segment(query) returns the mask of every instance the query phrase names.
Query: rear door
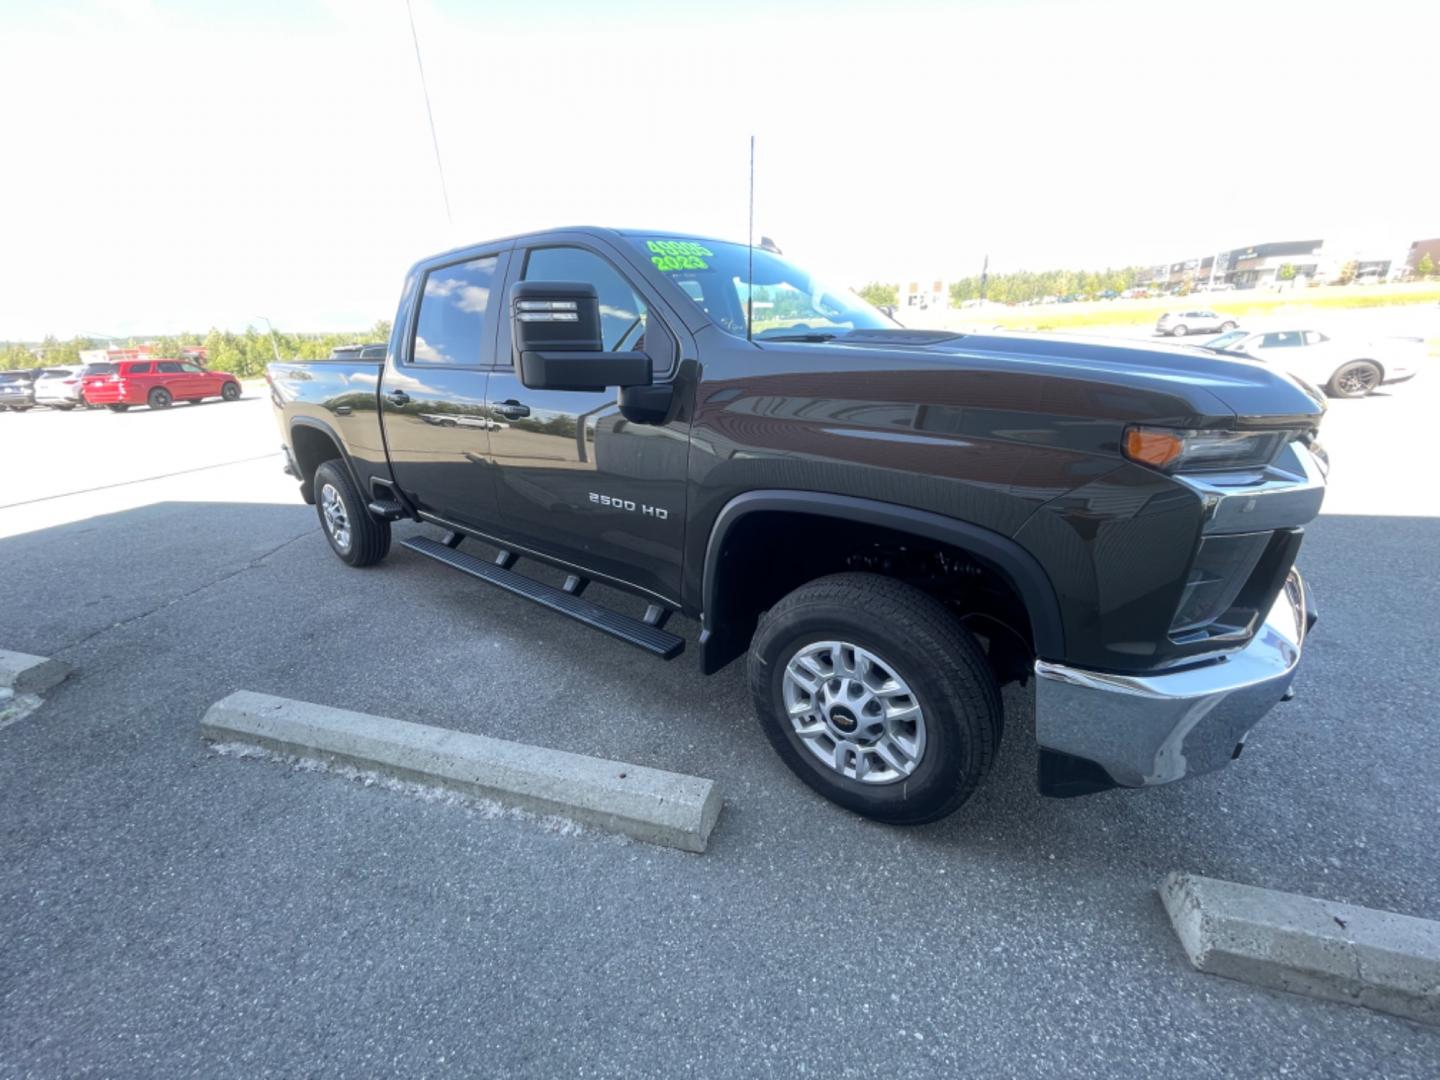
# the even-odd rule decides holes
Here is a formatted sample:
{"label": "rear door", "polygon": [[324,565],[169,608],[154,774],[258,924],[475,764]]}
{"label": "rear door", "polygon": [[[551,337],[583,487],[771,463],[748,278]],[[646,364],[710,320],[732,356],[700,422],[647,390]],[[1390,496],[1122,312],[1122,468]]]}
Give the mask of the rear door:
{"label": "rear door", "polygon": [[[521,384],[512,354],[508,317],[499,326],[499,361],[489,380],[488,405],[496,424],[489,434],[502,535],[518,547],[535,549],[584,570],[637,586],[666,600],[678,598],[684,529],[689,426],[687,409],[667,425],[628,422],[619,412],[616,389],[597,391],[533,390]],[[655,383],[672,381],[677,364],[680,322],[608,245],[578,234],[516,251],[512,279],[593,283],[600,301],[605,349],[649,352]]]}
{"label": "rear door", "polygon": [[395,482],[416,507],[431,517],[483,531],[493,527],[495,496],[489,441],[494,422],[486,406],[486,383],[494,360],[497,314],[501,306],[499,294],[510,256],[505,249],[479,249],[459,259],[423,268],[415,285],[405,324],[387,361],[380,389],[380,404],[385,440]]}

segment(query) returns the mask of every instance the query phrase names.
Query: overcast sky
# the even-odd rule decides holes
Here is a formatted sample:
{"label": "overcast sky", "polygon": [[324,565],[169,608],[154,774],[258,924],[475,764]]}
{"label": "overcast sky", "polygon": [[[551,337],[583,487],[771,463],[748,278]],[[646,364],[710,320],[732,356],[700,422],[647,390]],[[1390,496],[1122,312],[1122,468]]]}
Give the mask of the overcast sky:
{"label": "overcast sky", "polygon": [[438,249],[532,228],[581,223],[665,228],[744,240],[748,135],[758,137],[756,229],[829,278],[854,283],[974,274],[987,251],[994,270],[1159,262],[1272,239],[1344,236],[1399,251],[1418,237],[1440,236],[1437,3],[1100,3],[731,0],[727,3],[413,0],[454,218],[446,222],[404,0],[0,1],[0,122],[6,157],[0,180],[0,339],[241,327],[263,315],[293,330],[359,329],[391,314],[405,266]]}

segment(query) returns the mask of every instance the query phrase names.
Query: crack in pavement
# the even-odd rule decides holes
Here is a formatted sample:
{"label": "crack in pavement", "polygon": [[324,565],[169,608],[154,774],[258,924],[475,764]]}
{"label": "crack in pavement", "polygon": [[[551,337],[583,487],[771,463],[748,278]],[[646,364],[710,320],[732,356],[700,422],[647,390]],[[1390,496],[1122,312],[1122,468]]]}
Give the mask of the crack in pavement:
{"label": "crack in pavement", "polygon": [[260,568],[264,562],[289,546],[301,540],[318,535],[315,528],[311,527],[253,558],[239,567],[204,582],[180,594],[165,600],[148,609],[125,618],[115,623],[97,629],[72,642],[65,644],[55,651],[54,655],[58,656],[80,647],[104,634],[127,627],[171,606],[182,602],[217,585],[222,584],[248,571]]}

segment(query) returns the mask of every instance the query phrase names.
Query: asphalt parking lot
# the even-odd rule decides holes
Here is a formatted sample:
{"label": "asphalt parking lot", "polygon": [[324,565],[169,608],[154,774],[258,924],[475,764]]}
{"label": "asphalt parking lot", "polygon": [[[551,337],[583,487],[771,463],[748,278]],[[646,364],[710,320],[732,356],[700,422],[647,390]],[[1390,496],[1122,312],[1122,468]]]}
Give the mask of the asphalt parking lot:
{"label": "asphalt parking lot", "polygon": [[[1332,403],[1323,434],[1334,464],[1325,513],[1310,529],[1300,563],[1322,610],[1293,701],[1275,710],[1231,769],[1167,788],[1054,802],[1035,795],[1028,691],[1007,690],[1008,727],[997,767],[970,805],[937,825],[898,831],[852,817],[794,781],[755,727],[739,665],[704,680],[689,653],[668,665],[398,548],[376,569],[352,570],[335,559],[281,466],[268,403],[252,388],[241,402],[138,412],[0,415],[0,647],[62,658],[77,670],[36,712],[0,733],[0,1076],[499,1074],[598,1076],[893,1076],[1440,1076],[1440,1032],[1390,1017],[1210,978],[1190,970],[1154,890],[1173,868],[1440,919],[1435,659],[1440,606],[1440,486],[1431,474],[1440,371],[1364,400]],[[727,801],[706,855],[690,855],[206,750],[196,729],[205,707],[240,687],[715,778]]]}

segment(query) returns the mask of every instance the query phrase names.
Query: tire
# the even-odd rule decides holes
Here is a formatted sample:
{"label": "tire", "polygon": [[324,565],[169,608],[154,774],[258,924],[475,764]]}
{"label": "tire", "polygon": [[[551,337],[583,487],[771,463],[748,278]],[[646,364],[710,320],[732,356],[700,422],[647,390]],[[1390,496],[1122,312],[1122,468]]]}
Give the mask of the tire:
{"label": "tire", "polygon": [[1222,333],[1227,333],[1235,329],[1237,325],[1234,321],[1227,321],[1222,323],[1220,329]]}
{"label": "tire", "polygon": [[1179,324],[1171,329],[1171,335],[1177,337],[1184,337],[1188,332],[1188,328],[1183,324]]}
{"label": "tire", "polygon": [[150,391],[147,397],[147,403],[151,409],[158,410],[168,409],[173,403],[173,397],[170,392],[162,387],[156,387]]}
{"label": "tire", "polygon": [[[978,643],[940,602],[913,586],[874,574],[844,573],[816,580],[790,593],[763,615],[753,639],[748,664],[750,690],[760,725],[779,756],[800,779],[820,794],[859,815],[895,825],[923,824],[951,814],[971,796],[994,760],[1003,720],[998,684]],[[882,728],[880,705],[870,693],[876,681],[901,686],[887,695],[889,709],[917,706],[921,722]],[[787,670],[793,660],[802,674],[815,675],[799,664],[800,657],[818,666],[818,690],[806,692]],[[813,734],[801,736],[790,718],[786,700],[800,708],[810,703],[816,710],[801,721]],[[886,731],[877,738],[865,739],[864,726],[875,708],[873,732]],[[857,670],[871,677],[856,681],[843,673]],[[851,744],[843,736],[847,730],[863,736]],[[859,779],[862,756],[867,760],[867,779]],[[826,648],[837,641],[850,649]]]}
{"label": "tire", "polygon": [[121,413],[127,411],[130,406],[127,404],[110,404],[106,406],[111,412]]}
{"label": "tire", "polygon": [[315,504],[322,530],[335,553],[341,560],[354,567],[369,566],[382,560],[389,551],[391,540],[390,522],[372,516],[341,459],[333,459],[320,465],[314,477]]}
{"label": "tire", "polygon": [[231,402],[238,400],[241,395],[241,387],[236,382],[228,382],[223,385],[221,393],[222,401]]}
{"label": "tire", "polygon": [[1381,369],[1375,364],[1369,361],[1354,361],[1343,365],[1334,373],[1326,388],[1327,393],[1330,397],[1353,399],[1367,396],[1380,386],[1382,377]]}

